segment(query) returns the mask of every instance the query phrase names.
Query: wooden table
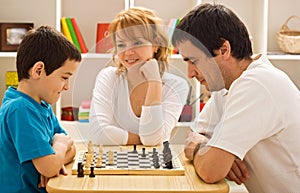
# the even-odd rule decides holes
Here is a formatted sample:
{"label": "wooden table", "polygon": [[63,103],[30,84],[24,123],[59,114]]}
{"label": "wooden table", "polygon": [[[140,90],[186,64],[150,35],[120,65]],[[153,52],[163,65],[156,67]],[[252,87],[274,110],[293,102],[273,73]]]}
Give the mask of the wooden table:
{"label": "wooden table", "polygon": [[[193,165],[185,157],[183,151],[183,145],[171,145],[171,149],[179,154],[180,159],[185,166],[185,175],[169,176],[134,175],[98,175],[94,178],[90,178],[87,174],[82,178],[78,178],[77,175],[71,175],[72,163],[67,165],[67,168],[69,175],[65,176],[61,175],[50,179],[47,185],[47,191],[50,193],[61,193],[82,192],[86,193],[91,192],[110,192],[108,193],[131,192],[142,193],[157,192],[161,193],[168,192],[172,192],[201,193],[205,192],[214,193],[229,193],[229,187],[225,181],[221,181],[215,184],[206,184],[196,175]],[[76,144],[77,150],[83,150],[86,146],[83,144]]]}

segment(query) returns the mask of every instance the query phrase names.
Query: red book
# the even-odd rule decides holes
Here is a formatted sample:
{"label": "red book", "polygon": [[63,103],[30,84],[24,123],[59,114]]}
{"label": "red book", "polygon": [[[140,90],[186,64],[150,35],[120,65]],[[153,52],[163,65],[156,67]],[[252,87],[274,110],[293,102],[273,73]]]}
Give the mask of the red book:
{"label": "red book", "polygon": [[109,23],[98,23],[97,26],[96,47],[96,53],[107,53],[111,50],[113,46],[111,41],[107,36],[107,32],[109,25]]}
{"label": "red book", "polygon": [[76,21],[75,18],[71,18],[72,23],[74,28],[75,33],[77,37],[79,45],[80,45],[81,51],[83,53],[87,53],[88,51],[88,50],[85,43],[81,33],[78,26]]}

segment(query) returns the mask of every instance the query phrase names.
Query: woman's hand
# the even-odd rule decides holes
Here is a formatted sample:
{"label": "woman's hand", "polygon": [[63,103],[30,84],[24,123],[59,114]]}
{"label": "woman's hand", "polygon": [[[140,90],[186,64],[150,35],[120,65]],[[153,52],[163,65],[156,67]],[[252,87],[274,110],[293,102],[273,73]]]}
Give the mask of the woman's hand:
{"label": "woman's hand", "polygon": [[158,63],[156,59],[151,59],[147,61],[140,67],[140,71],[149,82],[149,80],[154,81],[161,81],[160,73],[159,68],[159,67]]}

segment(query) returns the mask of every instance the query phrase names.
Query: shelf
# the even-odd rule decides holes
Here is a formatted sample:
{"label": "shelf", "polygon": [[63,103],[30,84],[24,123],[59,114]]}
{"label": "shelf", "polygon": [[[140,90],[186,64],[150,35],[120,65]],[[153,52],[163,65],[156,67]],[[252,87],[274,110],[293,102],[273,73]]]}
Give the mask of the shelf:
{"label": "shelf", "polygon": [[15,58],[17,54],[16,52],[0,52],[0,57],[6,58],[4,57],[11,58]]}
{"label": "shelf", "polygon": [[182,58],[181,54],[173,54],[169,57],[172,59],[178,59],[182,60]]}
{"label": "shelf", "polygon": [[90,53],[85,53],[87,54],[82,54],[82,58],[85,59],[85,58],[96,59],[110,59],[112,58],[112,54],[104,54]]}
{"label": "shelf", "polygon": [[268,59],[273,60],[300,60],[300,54],[288,54],[282,53],[278,52],[280,53],[268,53],[267,55]]}
{"label": "shelf", "polygon": [[176,127],[190,127],[190,125],[194,122],[178,122],[176,125]]}

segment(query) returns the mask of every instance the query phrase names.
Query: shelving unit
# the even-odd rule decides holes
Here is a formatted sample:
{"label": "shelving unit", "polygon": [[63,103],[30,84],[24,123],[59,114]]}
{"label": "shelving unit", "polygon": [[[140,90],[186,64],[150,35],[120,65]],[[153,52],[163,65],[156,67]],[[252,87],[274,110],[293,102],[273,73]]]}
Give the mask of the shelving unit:
{"label": "shelving unit", "polygon": [[[0,0],[0,22],[33,22],[35,26],[46,25],[54,26],[60,31],[60,17],[75,17],[77,21],[87,46],[89,50],[94,50],[96,39],[96,27],[98,22],[110,22],[119,11],[135,6],[142,6],[152,9],[167,23],[172,18],[179,18],[183,16],[191,9],[198,4],[204,2],[212,2],[224,4],[230,8],[243,20],[247,27],[252,38],[254,53],[277,53],[268,55],[269,59],[277,66],[287,72],[300,89],[300,59],[300,55],[293,55],[281,54],[276,42],[276,33],[288,17],[292,15],[300,15],[299,7],[300,3],[298,0],[288,0],[284,1],[272,0],[255,0],[251,1],[229,0],[145,0],[84,0],[57,0],[49,1],[29,0],[25,1],[13,0]],[[94,83],[95,78],[99,70],[109,63],[111,56],[110,54],[102,54],[88,53],[82,55],[83,59],[82,63],[71,82],[72,84],[71,89],[63,94],[60,101],[56,105],[56,113],[60,116],[60,108],[66,106],[79,106],[81,101],[86,99],[90,99]],[[0,52],[0,93],[2,99],[5,91],[5,72],[15,70],[15,52]],[[170,59],[171,71],[185,77],[187,75],[187,69],[180,55],[172,55]],[[194,80],[189,81],[193,87],[193,95],[191,101],[200,95],[200,85]],[[296,29],[300,29],[300,21],[291,22],[291,28]],[[199,113],[199,103],[195,105],[194,111]],[[186,123],[180,123],[179,126],[181,126]],[[34,8],[39,6],[39,9]],[[277,13],[280,9],[280,14]]]}

